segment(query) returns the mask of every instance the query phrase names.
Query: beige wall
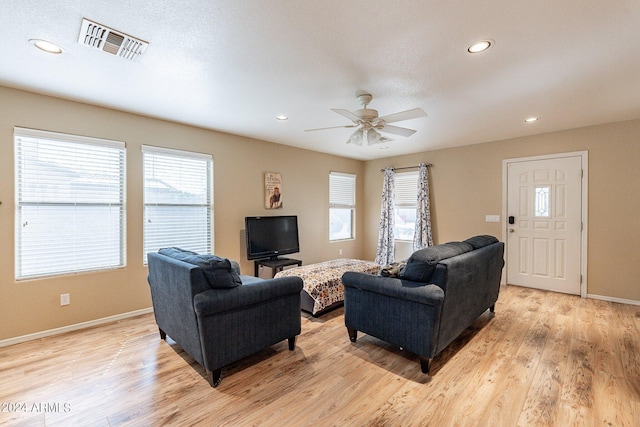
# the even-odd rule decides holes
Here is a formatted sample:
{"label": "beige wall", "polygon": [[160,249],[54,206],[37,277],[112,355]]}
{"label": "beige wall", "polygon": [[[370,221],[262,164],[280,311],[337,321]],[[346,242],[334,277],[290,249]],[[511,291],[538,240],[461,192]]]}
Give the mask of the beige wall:
{"label": "beige wall", "polygon": [[[297,214],[300,222],[301,253],[296,255],[307,264],[337,257],[341,248],[345,257],[373,259],[375,255],[382,176],[379,170],[387,166],[412,166],[422,161],[435,164],[430,171],[434,237],[437,243],[485,233],[501,236],[501,224],[485,223],[485,214],[502,214],[502,159],[585,150],[589,153],[589,203],[588,294],[640,302],[640,268],[635,243],[640,240],[640,223],[633,215],[640,210],[640,170],[636,164],[640,157],[640,120],[630,121],[423,153],[376,161],[362,162],[168,122],[6,88],[0,88],[0,252],[0,341],[150,307],[146,268],[142,264],[142,190],[141,145],[145,144],[208,153],[214,155],[215,221],[215,253],[241,261],[242,273],[253,274],[253,264],[245,259],[243,237],[243,218],[248,215]],[[15,126],[125,141],[127,146],[127,267],[119,270],[19,282],[14,280],[14,185],[13,130]],[[330,244],[328,240],[328,174],[331,170],[357,174],[357,240]],[[283,210],[269,211],[263,208],[263,172],[281,172],[283,179],[285,201]],[[60,307],[60,293],[71,293],[71,305]]]}
{"label": "beige wall", "polygon": [[364,257],[374,257],[377,238],[377,227],[382,179],[380,169],[389,166],[399,167],[416,165],[420,162],[435,164],[430,170],[433,224],[436,243],[463,239],[476,234],[491,234],[502,238],[501,224],[485,223],[485,214],[502,214],[502,159],[588,150],[588,285],[587,294],[625,300],[640,301],[640,267],[637,244],[640,239],[640,222],[636,216],[640,209],[640,169],[637,164],[640,159],[640,120],[633,120],[552,133],[449,149],[437,150],[418,154],[367,162],[365,170],[365,209],[367,213],[365,226]]}
{"label": "beige wall", "polygon": [[[363,239],[333,244],[328,243],[328,177],[330,170],[357,174],[357,204],[363,205],[363,162],[206,130],[16,90],[0,87],[0,211],[0,305],[0,340],[16,337],[147,308],[151,305],[146,277],[147,269],[142,264],[142,192],[141,145],[152,145],[212,154],[214,158],[215,254],[241,261],[242,274],[253,274],[253,263],[246,260],[243,238],[244,217],[253,215],[294,214],[299,216],[301,252],[293,256],[308,264],[337,257],[341,248],[345,257],[360,257]],[[14,187],[13,132],[14,126],[118,140],[126,142],[127,168],[127,267],[119,270],[17,282],[14,277]],[[280,172],[283,179],[284,208],[275,211],[264,209],[263,172]],[[61,293],[70,293],[71,305],[61,307],[58,300]],[[358,211],[357,236],[364,235],[362,211]]]}

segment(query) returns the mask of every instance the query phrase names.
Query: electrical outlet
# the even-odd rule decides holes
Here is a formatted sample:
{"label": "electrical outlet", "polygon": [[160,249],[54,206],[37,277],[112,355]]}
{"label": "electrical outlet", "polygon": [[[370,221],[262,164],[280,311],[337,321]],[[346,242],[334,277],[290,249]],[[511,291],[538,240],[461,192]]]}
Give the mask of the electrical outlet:
{"label": "electrical outlet", "polygon": [[339,255],[342,255],[343,252],[342,249],[339,249]]}
{"label": "electrical outlet", "polygon": [[69,305],[70,303],[70,294],[68,293],[64,293],[66,294],[60,294],[60,305],[62,306]]}

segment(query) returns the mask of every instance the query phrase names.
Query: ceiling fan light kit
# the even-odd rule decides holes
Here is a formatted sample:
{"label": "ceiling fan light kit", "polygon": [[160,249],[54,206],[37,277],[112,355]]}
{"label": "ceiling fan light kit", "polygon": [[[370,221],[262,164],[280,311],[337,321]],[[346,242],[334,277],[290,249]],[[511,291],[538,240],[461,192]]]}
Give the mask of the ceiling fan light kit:
{"label": "ceiling fan light kit", "polygon": [[389,142],[393,140],[384,136],[383,136],[378,132],[374,129],[361,128],[357,130],[352,134],[347,142],[347,144],[351,143],[355,145],[362,146],[367,146],[382,143]]}
{"label": "ceiling fan light kit", "polygon": [[359,127],[348,139],[347,144],[351,143],[355,145],[366,146],[392,141],[393,140],[381,135],[380,132],[392,134],[407,137],[413,135],[416,131],[411,129],[389,125],[391,123],[417,118],[424,117],[427,115],[421,108],[416,108],[380,117],[377,110],[366,108],[372,99],[372,95],[364,93],[357,96],[357,100],[364,108],[352,112],[342,109],[330,109],[333,111],[351,120],[353,124],[326,128],[308,129],[305,131],[312,131],[339,128],[348,128]]}

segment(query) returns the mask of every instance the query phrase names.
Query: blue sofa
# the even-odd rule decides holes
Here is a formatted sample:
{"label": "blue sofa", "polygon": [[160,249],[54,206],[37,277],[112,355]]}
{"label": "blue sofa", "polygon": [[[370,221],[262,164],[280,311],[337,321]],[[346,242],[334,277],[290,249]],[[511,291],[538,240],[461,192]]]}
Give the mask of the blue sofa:
{"label": "blue sofa", "polygon": [[504,264],[504,244],[492,236],[481,235],[473,237],[462,242],[450,242],[414,252],[396,277],[385,277],[353,272],[346,272],[341,279],[345,287],[344,320],[351,341],[355,343],[358,330],[407,350],[419,356],[423,373],[429,374],[432,358],[439,353],[488,309],[493,312],[498,298],[502,271]]}
{"label": "blue sofa", "polygon": [[246,357],[287,338],[290,350],[294,350],[296,337],[301,333],[300,295],[303,285],[299,277],[265,280],[249,276],[241,276],[236,262],[210,255],[202,255],[176,248],[168,248],[148,254],[149,282],[155,317],[162,340],[169,336],[205,369],[208,381],[214,388],[220,383],[222,367]]}

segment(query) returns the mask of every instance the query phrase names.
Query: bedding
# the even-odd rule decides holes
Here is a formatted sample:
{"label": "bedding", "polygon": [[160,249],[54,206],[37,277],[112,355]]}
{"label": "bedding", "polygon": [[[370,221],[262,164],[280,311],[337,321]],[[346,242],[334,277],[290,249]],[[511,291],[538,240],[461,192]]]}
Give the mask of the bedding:
{"label": "bedding", "polygon": [[381,266],[373,262],[354,259],[338,259],[329,261],[292,268],[278,272],[275,277],[297,276],[303,279],[303,287],[301,299],[302,308],[316,316],[342,304],[344,300],[344,287],[341,281],[342,276],[345,272],[350,271],[374,274],[378,274]]}

